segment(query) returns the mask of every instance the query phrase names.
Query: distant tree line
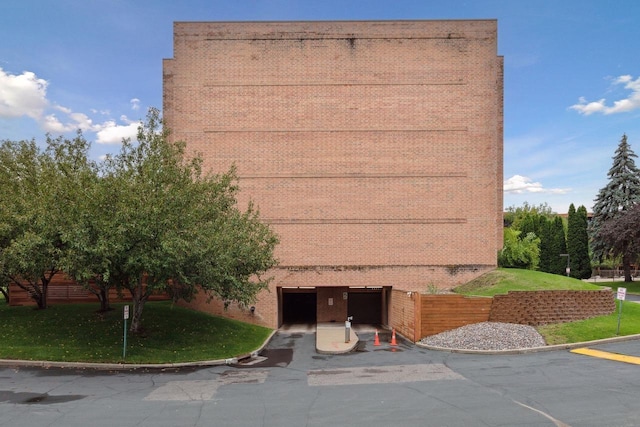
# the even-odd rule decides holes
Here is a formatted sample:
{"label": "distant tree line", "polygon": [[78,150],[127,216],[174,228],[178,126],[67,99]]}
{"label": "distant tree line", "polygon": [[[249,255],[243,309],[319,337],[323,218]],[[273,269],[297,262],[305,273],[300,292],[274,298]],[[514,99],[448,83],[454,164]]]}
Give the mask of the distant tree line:
{"label": "distant tree line", "polygon": [[[566,274],[569,267],[571,277],[580,278],[589,278],[591,273],[588,249],[587,222],[587,210],[582,206],[576,211],[575,206],[571,204],[566,224],[562,217],[553,212],[549,206],[545,204],[534,206],[525,203],[522,207],[509,207],[505,214],[505,244],[498,257],[499,266],[532,269],[555,274]],[[520,247],[515,252],[526,255],[519,258],[512,256],[514,244]],[[515,242],[511,236],[517,234],[519,239]]]}
{"label": "distant tree line", "polygon": [[528,268],[555,274],[566,274],[568,267],[571,277],[579,279],[590,278],[593,266],[621,264],[624,272],[625,281],[632,281],[631,266],[639,261],[640,251],[640,172],[634,163],[636,156],[628,144],[627,136],[623,135],[613,158],[613,164],[608,173],[608,181],[596,197],[590,222],[584,205],[577,208],[570,204],[566,221],[545,204],[533,206],[526,203],[520,207],[509,207],[505,213],[504,246],[498,254],[498,265],[504,267]]}

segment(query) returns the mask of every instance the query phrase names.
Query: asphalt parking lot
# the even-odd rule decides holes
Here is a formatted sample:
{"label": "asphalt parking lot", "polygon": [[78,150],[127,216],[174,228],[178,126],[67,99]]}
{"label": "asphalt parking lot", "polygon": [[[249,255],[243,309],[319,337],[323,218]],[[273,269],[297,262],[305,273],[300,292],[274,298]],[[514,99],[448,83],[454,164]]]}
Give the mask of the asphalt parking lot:
{"label": "asphalt parking lot", "polygon": [[[637,425],[640,414],[637,403],[637,384],[640,377],[640,369],[637,365],[571,353],[567,350],[515,355],[462,354],[427,350],[401,340],[392,348],[384,336],[380,346],[373,346],[373,333],[362,333],[358,350],[341,356],[315,353],[313,332],[278,332],[255,363],[174,369],[142,369],[131,371],[99,371],[74,367],[63,369],[8,367],[0,369],[0,426],[39,426],[64,427],[87,426],[324,426],[328,425],[371,426],[401,425],[406,426],[574,426]],[[639,355],[639,342],[635,340],[595,346],[602,351]]]}

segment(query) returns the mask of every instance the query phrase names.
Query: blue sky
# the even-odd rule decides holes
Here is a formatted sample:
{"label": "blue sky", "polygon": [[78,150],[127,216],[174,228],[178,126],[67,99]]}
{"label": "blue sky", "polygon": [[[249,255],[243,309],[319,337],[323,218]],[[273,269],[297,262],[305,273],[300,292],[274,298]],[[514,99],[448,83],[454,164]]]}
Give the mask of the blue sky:
{"label": "blue sky", "polygon": [[149,107],[162,107],[162,59],[172,57],[172,21],[466,19],[498,19],[498,54],[505,57],[504,171],[505,207],[546,203],[559,213],[567,212],[570,203],[590,209],[599,189],[605,185],[616,146],[624,132],[634,152],[640,153],[640,3],[636,0],[528,0],[423,1],[275,0],[4,0],[0,6],[0,140],[43,139],[46,133],[72,135],[79,127],[93,144],[94,157],[118,151],[121,138],[132,135]]}

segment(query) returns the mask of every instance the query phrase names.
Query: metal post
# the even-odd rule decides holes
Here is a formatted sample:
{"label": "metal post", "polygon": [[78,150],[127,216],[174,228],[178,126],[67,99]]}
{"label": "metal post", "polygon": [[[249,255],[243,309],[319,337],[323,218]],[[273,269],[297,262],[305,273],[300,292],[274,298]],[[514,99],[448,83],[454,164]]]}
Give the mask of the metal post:
{"label": "metal post", "polygon": [[567,254],[560,254],[560,257],[566,257],[567,259],[566,275],[569,277],[570,275],[570,254],[566,253]]}
{"label": "metal post", "polygon": [[125,304],[123,314],[124,320],[123,341],[123,361],[126,357],[127,335],[127,321],[129,317],[129,306]]}
{"label": "metal post", "polygon": [[349,316],[345,322],[345,343],[349,343],[350,342],[350,338],[351,320],[354,318],[351,316]]}

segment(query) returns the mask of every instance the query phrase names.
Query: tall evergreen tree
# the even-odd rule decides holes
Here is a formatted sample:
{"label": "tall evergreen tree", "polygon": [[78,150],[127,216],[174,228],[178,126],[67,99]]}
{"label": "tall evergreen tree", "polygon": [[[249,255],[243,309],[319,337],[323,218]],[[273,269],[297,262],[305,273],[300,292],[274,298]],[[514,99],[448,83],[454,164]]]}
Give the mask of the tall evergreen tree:
{"label": "tall evergreen tree", "polygon": [[567,253],[569,254],[571,267],[571,277],[581,279],[585,279],[591,277],[591,267],[588,246],[587,223],[587,212],[585,206],[580,206],[577,211],[572,203],[569,209],[567,235]]}
{"label": "tall evergreen tree", "polygon": [[540,244],[540,259],[538,267],[540,271],[551,273],[553,261],[552,258],[554,255],[552,233],[552,229],[553,221],[542,216],[541,218],[539,230]]}
{"label": "tall evergreen tree", "polygon": [[592,274],[591,259],[589,252],[588,221],[588,214],[585,206],[581,205],[577,210],[578,222],[579,222],[578,233],[578,244],[576,252],[576,257],[578,260],[575,267],[579,270],[580,274],[578,278],[583,279],[590,278]]}
{"label": "tall evergreen tree", "polygon": [[575,258],[575,248],[577,244],[577,216],[575,207],[573,203],[569,207],[567,218],[567,237],[566,239],[567,253],[569,257],[570,276],[576,278],[576,270],[574,266],[576,262]]}
{"label": "tall evergreen tree", "polygon": [[566,267],[566,260],[559,255],[567,253],[564,226],[562,218],[556,215],[551,226],[551,241],[552,251],[550,268],[550,272],[554,274],[564,275]]}
{"label": "tall evergreen tree", "polygon": [[[620,212],[628,209],[640,202],[640,173],[633,159],[637,157],[628,144],[626,133],[621,140],[613,158],[613,164],[608,173],[609,180],[606,186],[601,189],[595,201],[590,230],[594,257],[598,260],[602,260],[612,248],[599,234],[599,230],[607,221],[615,218]],[[625,281],[632,281],[630,265],[632,261],[629,256],[623,256],[623,265],[625,276]]]}

